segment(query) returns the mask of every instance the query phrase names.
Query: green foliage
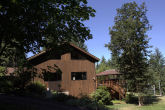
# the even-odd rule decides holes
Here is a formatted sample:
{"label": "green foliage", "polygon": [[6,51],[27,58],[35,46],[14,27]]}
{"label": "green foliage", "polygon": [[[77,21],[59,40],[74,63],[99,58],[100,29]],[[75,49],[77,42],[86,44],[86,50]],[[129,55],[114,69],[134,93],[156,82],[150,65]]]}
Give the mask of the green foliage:
{"label": "green foliage", "polygon": [[143,2],[143,4],[139,6],[136,2],[129,2],[131,3],[126,3],[119,9],[117,9],[117,14],[115,18],[115,22],[114,26],[110,29],[111,40],[109,44],[106,45],[112,52],[113,57],[117,63],[120,73],[123,73],[124,80],[126,80],[127,86],[130,91],[133,87],[134,91],[135,91],[139,93],[144,92],[144,88],[148,87],[147,86],[147,83],[149,79],[147,72],[148,67],[147,58],[149,53],[148,49],[150,46],[148,45],[149,39],[147,35],[147,31],[151,29],[151,27],[147,18],[146,14],[147,10],[145,5]]}
{"label": "green foliage", "polygon": [[151,102],[155,102],[147,105],[145,105],[140,107],[135,104],[126,104],[124,103],[120,104],[116,104],[108,106],[107,107],[113,110],[124,110],[122,109],[129,110],[163,110],[165,107],[165,97],[164,96],[162,97],[153,97],[151,100]]}
{"label": "green foliage", "polygon": [[85,107],[89,110],[109,110],[107,107],[101,104],[94,103],[90,103]]}
{"label": "green foliage", "polygon": [[15,90],[14,85],[14,81],[13,77],[8,77],[2,76],[4,77],[0,77],[0,93],[10,93],[14,91]]}
{"label": "green foliage", "polygon": [[107,62],[105,58],[104,55],[101,59],[100,63],[96,65],[96,73],[98,73],[111,69],[115,69],[116,67],[116,63],[112,60],[114,59],[109,59]]}
{"label": "green foliage", "polygon": [[63,93],[59,93],[57,92],[55,93],[54,93],[52,97],[53,99],[54,100],[60,102],[65,102],[71,99],[75,99],[76,98],[70,95],[67,95]]}
{"label": "green foliage", "polygon": [[5,75],[0,77],[0,87],[1,85],[0,91],[4,93],[8,93],[13,94],[22,95],[20,94],[25,92],[24,90],[27,85],[31,82],[34,77],[34,73],[31,71],[25,71],[17,70],[12,74],[14,75],[6,76]]}
{"label": "green foliage", "polygon": [[104,55],[101,59],[100,64],[96,65],[96,73],[99,73],[104,71],[110,69],[110,68],[107,63],[105,57],[104,59]]}
{"label": "green foliage", "polygon": [[112,103],[115,104],[122,104],[124,102],[121,100],[112,100]]}
{"label": "green foliage", "polygon": [[97,103],[105,105],[111,104],[111,97],[109,92],[107,88],[105,87],[99,87],[98,90],[97,88],[95,92],[91,94],[93,101],[94,99]]}
{"label": "green foliage", "polygon": [[66,101],[66,104],[70,106],[79,106],[79,100],[77,99],[70,99]]}
{"label": "green foliage", "polygon": [[86,44],[84,43],[86,42],[78,41],[74,41],[74,40],[70,42],[82,49],[88,52],[88,49]]}
{"label": "green foliage", "polygon": [[1,66],[0,67],[0,77],[5,75],[5,67]]}
{"label": "green foliage", "polygon": [[40,47],[54,47],[51,45],[56,45],[63,42],[69,42],[72,40],[78,41],[79,40],[83,41],[92,38],[92,34],[91,36],[90,31],[83,23],[83,21],[87,20],[91,17],[95,17],[95,11],[92,7],[88,6],[87,5],[87,0],[31,0],[14,0],[16,2],[12,2],[13,0],[9,0],[11,1],[6,1],[0,2],[0,28],[0,37],[1,35],[0,42],[0,56],[3,54],[9,55],[8,50],[9,50],[14,47],[18,48],[22,50],[21,53],[26,53],[30,51],[37,52],[40,50]]}
{"label": "green foliage", "polygon": [[73,100],[73,98],[66,101],[67,106],[68,105],[75,106],[83,106],[84,107],[88,105],[89,104],[93,103],[92,99],[87,96],[83,96],[80,98],[74,98]]}
{"label": "green foliage", "polygon": [[81,106],[85,106],[91,103],[93,103],[92,99],[87,96],[82,96],[79,100],[79,105]]}
{"label": "green foliage", "polygon": [[165,86],[165,77],[164,79],[165,73],[165,68],[164,70],[165,66],[164,68],[165,63],[165,59],[162,54],[157,47],[155,50],[155,52],[150,55],[149,66],[150,64],[149,69],[149,73],[151,74],[152,78],[151,84],[156,85],[156,90],[159,90],[159,94],[162,95],[163,90],[163,86]]}
{"label": "green foliage", "polygon": [[33,82],[35,83],[31,83],[27,86],[26,86],[25,90],[27,93],[27,95],[36,96],[45,96],[46,88],[47,87],[40,82]]}
{"label": "green foliage", "polygon": [[81,107],[85,109],[86,107],[86,109],[95,110],[97,108],[101,110],[105,110],[106,108],[105,109],[104,105],[98,103],[94,100],[91,98],[87,96],[83,96],[79,98],[74,97],[69,95],[64,95],[66,94],[56,92],[55,94],[54,92],[52,99],[59,102],[63,102],[65,104],[70,106],[74,106]]}
{"label": "green foliage", "polygon": [[87,96],[82,96],[81,98],[71,99],[68,100],[67,99],[66,104],[72,106],[76,106],[81,107],[85,109],[93,110],[97,109],[102,110],[107,110],[105,106],[101,104],[100,104],[91,98]]}
{"label": "green foliage", "polygon": [[138,97],[134,95],[131,93],[130,94],[126,94],[125,101],[126,103],[133,104],[137,104],[138,102]]}
{"label": "green foliage", "polygon": [[117,64],[114,60],[113,58],[109,59],[107,62],[107,66],[111,69],[116,69],[117,65]]}
{"label": "green foliage", "polygon": [[[138,94],[132,93],[128,93],[130,94],[126,94],[125,101],[126,103],[131,104],[138,104]],[[144,97],[142,97],[143,104],[152,104],[157,101],[158,101],[156,97],[157,96],[148,95],[150,94],[142,94],[140,95]]]}
{"label": "green foliage", "polygon": [[33,68],[31,68],[31,70],[26,69],[28,70],[24,70],[24,67],[23,69],[21,68],[17,70],[16,70],[14,74],[15,74],[15,80],[14,84],[15,82],[15,87],[21,90],[25,90],[24,89],[26,86],[27,85],[33,80],[36,75],[35,69]]}

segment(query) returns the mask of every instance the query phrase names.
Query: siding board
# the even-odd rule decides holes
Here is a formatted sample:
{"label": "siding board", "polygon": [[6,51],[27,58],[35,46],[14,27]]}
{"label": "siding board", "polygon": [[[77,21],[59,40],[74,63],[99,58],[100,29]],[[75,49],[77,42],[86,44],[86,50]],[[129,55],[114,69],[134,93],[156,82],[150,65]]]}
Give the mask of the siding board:
{"label": "siding board", "polygon": [[[41,78],[42,81],[49,89],[54,90],[59,90],[58,86],[59,84],[61,85],[61,89],[65,91],[69,91],[69,94],[74,96],[79,97],[81,94],[86,95],[91,93],[96,89],[95,86],[95,80],[94,82],[93,78],[96,78],[95,70],[95,66],[94,62],[91,61],[87,59],[71,59],[71,53],[66,53],[62,55],[61,56],[61,60],[51,59],[45,61],[36,65],[35,66],[36,69],[37,67],[38,73],[41,73],[41,69],[47,69],[47,66],[54,66],[54,64],[60,68],[62,72],[62,81],[60,81],[44,82]],[[71,78],[71,72],[87,72],[87,80],[78,80],[72,81]],[[35,79],[38,80],[40,79]]]}

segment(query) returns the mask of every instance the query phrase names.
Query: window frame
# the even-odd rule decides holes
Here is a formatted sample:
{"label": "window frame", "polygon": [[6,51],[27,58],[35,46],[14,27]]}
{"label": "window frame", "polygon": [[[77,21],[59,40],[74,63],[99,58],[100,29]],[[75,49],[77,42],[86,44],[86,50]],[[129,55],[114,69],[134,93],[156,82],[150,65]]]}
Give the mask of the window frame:
{"label": "window frame", "polygon": [[[46,81],[62,81],[62,73],[54,72],[45,72],[47,73],[43,73],[43,80]],[[48,76],[45,76],[45,74],[48,74]],[[55,78],[50,78],[53,77]],[[46,79],[46,77],[47,77],[47,78]]]}
{"label": "window frame", "polygon": [[[71,72],[71,79],[72,81],[87,80],[87,72]],[[81,75],[78,75],[76,76],[76,74],[81,74]],[[76,77],[81,77],[81,78],[76,78]],[[74,79],[75,78],[75,79]]]}

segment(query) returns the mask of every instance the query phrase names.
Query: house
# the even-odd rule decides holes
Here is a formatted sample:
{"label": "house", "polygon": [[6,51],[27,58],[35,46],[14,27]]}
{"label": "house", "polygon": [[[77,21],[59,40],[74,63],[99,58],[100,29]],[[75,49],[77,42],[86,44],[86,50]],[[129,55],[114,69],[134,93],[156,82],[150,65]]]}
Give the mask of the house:
{"label": "house", "polygon": [[43,51],[27,59],[37,70],[37,74],[39,74],[44,77],[42,78],[35,78],[35,81],[40,81],[45,84],[48,90],[50,90],[61,91],[74,96],[87,95],[95,91],[96,87],[96,83],[95,62],[98,62],[99,60],[98,58],[80,48],[72,44],[65,44],[60,46],[55,49],[47,51]]}

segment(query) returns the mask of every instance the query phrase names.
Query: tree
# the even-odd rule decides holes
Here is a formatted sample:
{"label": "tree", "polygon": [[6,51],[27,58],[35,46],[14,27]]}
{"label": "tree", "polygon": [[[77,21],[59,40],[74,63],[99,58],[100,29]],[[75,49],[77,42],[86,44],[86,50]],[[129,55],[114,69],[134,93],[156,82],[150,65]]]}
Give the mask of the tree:
{"label": "tree", "polygon": [[71,43],[75,44],[75,45],[84,50],[87,52],[88,52],[88,50],[87,46],[84,42],[80,41],[76,42],[77,41],[71,41]]}
{"label": "tree", "polygon": [[96,68],[96,73],[99,73],[109,69],[109,68],[106,61],[105,57],[103,56],[101,59],[100,63]]}
{"label": "tree", "polygon": [[36,52],[40,50],[40,47],[54,47],[51,45],[56,45],[61,43],[64,42],[69,42],[72,40],[77,41],[79,40],[84,42],[84,40],[90,39],[93,37],[91,36],[89,28],[84,26],[83,21],[88,20],[89,20],[90,17],[94,17],[95,10],[87,5],[87,0],[8,0],[0,2],[0,56],[4,55],[5,54],[9,54],[8,49],[13,47],[18,48],[20,49],[22,53],[26,53],[32,51],[32,52]]}
{"label": "tree", "polygon": [[147,35],[146,32],[151,29],[151,27],[147,18],[146,14],[147,10],[145,5],[144,3],[139,6],[136,2],[125,3],[120,9],[117,9],[117,14],[115,18],[115,22],[114,26],[110,29],[111,40],[109,44],[105,45],[112,51],[112,55],[115,59],[117,63],[120,72],[123,73],[124,80],[126,80],[127,86],[129,89],[134,88],[135,92],[139,93],[138,94],[139,104],[140,107],[143,103],[142,101],[143,99],[142,94],[144,93],[145,89],[147,86],[148,75],[147,74],[146,75],[148,66],[147,61],[147,59],[149,52],[147,49],[151,46],[148,45],[149,40]]}
{"label": "tree", "polygon": [[163,77],[165,73],[164,69],[165,61],[165,60],[162,54],[159,50],[160,49],[156,48],[154,53],[150,55],[150,61],[149,59],[150,68],[150,72],[152,71],[153,80],[153,84],[158,86],[156,86],[156,90],[158,87],[159,91],[159,94],[162,95],[162,85],[165,80],[165,78]]}
{"label": "tree", "polygon": [[111,69],[116,69],[116,62],[111,58],[112,59],[108,59],[107,64],[107,66]]}

